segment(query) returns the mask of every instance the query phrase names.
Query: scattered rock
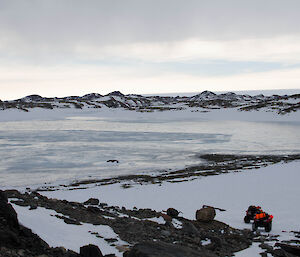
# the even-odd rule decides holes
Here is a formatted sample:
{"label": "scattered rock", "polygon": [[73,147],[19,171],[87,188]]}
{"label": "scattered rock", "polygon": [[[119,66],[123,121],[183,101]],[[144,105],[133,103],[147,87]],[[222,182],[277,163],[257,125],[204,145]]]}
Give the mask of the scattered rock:
{"label": "scattered rock", "polygon": [[74,219],[71,219],[67,217],[58,215],[56,215],[54,216],[60,219],[65,220],[63,221],[67,224],[78,225],[82,225],[81,223]]}
{"label": "scattered rock", "polygon": [[297,256],[300,256],[300,246],[294,245],[285,244],[281,243],[276,243],[275,246],[279,247],[285,251],[289,253],[293,254]]}
{"label": "scattered rock", "polygon": [[173,208],[168,208],[167,211],[167,215],[168,215],[173,218],[174,218],[178,217],[179,213],[180,212]]}
{"label": "scattered rock", "polygon": [[97,207],[92,206],[88,206],[87,209],[89,211],[93,213],[99,213],[100,209]]}
{"label": "scattered rock", "polygon": [[273,251],[273,247],[265,243],[263,243],[258,246],[261,248],[269,251]]}
{"label": "scattered rock", "polygon": [[109,243],[113,243],[118,241],[118,239],[114,238],[105,238],[104,240],[108,242]]}
{"label": "scattered rock", "polygon": [[99,199],[95,198],[91,198],[89,199],[83,203],[86,205],[99,205]]}
{"label": "scattered rock", "polygon": [[8,200],[6,194],[2,191],[0,189],[0,216],[4,218],[6,222],[10,229],[17,230],[19,229],[19,225],[17,217],[17,214],[13,208],[8,202]]}
{"label": "scattered rock", "polygon": [[[0,190],[0,257],[83,257],[102,257],[101,251],[97,247],[98,251],[94,249],[86,252],[93,255],[80,255],[70,250],[66,250],[65,248],[61,247],[52,248],[48,246],[48,244],[35,234],[29,229],[20,225],[17,218],[17,214],[13,208],[8,202],[7,196],[4,192]],[[30,200],[22,201],[19,202],[27,202],[28,206],[32,206],[34,200],[36,200],[34,197]],[[17,191],[7,191],[11,194],[21,194]],[[24,196],[29,197],[29,194],[24,193]],[[91,248],[88,246],[83,249],[89,249]]]}
{"label": "scattered rock", "polygon": [[190,222],[185,222],[184,221],[182,230],[186,233],[192,236],[199,236],[200,233],[198,229]]}
{"label": "scattered rock", "polygon": [[37,209],[37,206],[34,202],[32,205],[31,203],[29,210],[33,210]]}
{"label": "scattered rock", "polygon": [[202,208],[196,211],[196,220],[199,221],[204,222],[208,222],[213,221],[216,215],[216,212],[214,208],[210,207],[205,207],[207,208]]}
{"label": "scattered rock", "polygon": [[[69,202],[65,200],[52,199],[34,192],[22,194],[17,191],[9,191],[9,197],[17,199],[16,204],[20,204],[23,206],[29,206],[34,202],[39,207],[51,209],[59,213],[60,217],[67,217],[78,222],[99,225],[110,226],[117,235],[115,239],[110,238],[106,238],[112,245],[116,239],[127,242],[128,245],[133,245],[139,243],[155,241],[157,244],[161,243],[165,246],[172,245],[184,249],[186,248],[187,253],[195,251],[199,254],[195,256],[231,256],[235,252],[243,250],[251,245],[254,234],[249,230],[240,230],[232,228],[226,224],[215,220],[208,222],[203,222],[185,219],[184,217],[178,217],[173,219],[181,223],[180,227],[174,227],[172,217],[166,214],[163,214],[150,209],[128,209],[117,206],[111,206],[104,204],[96,206],[85,206],[84,204],[75,202]],[[169,256],[170,247],[165,247],[166,254],[161,254],[156,256]],[[167,221],[163,224],[156,219],[161,216]],[[180,256],[188,256],[183,249]],[[57,255],[52,254],[51,256],[60,257],[65,255]],[[210,242],[202,245],[202,241]],[[101,236],[91,231],[95,236]],[[29,235],[32,232],[23,232]],[[122,251],[127,250],[125,245]],[[118,249],[118,245],[114,246]]]}
{"label": "scattered rock", "polygon": [[172,221],[172,217],[166,214],[162,213],[161,212],[161,217],[167,222],[168,222]]}
{"label": "scattered rock", "polygon": [[198,251],[192,249],[184,246],[161,242],[141,242],[143,243],[136,244],[132,249],[128,251],[123,254],[124,257],[179,257],[217,257],[217,255],[210,253],[205,249],[204,248]]}
{"label": "scattered rock", "polygon": [[95,245],[90,244],[85,246],[80,247],[80,257],[103,257],[103,256],[99,248]]}

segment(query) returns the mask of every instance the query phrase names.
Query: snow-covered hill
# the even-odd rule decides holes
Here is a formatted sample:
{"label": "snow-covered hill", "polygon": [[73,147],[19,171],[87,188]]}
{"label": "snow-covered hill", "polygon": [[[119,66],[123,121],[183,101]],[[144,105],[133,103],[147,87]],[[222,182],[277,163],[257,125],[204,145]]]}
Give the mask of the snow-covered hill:
{"label": "snow-covered hill", "polygon": [[81,96],[71,96],[59,98],[58,97],[48,98],[37,95],[30,95],[20,99],[9,101],[0,101],[0,110],[13,109],[18,109],[27,112],[34,108],[53,109],[71,109],[69,108],[83,109],[119,108],[141,112],[165,111],[174,110],[208,111],[213,109],[234,108],[241,111],[261,110],[275,112],[279,114],[284,114],[296,111],[300,109],[300,94],[288,95],[274,95],[270,96],[258,95],[254,96],[246,95],[241,95],[230,92],[229,93],[217,94],[209,91],[205,91],[199,94],[190,97],[180,96],[173,97],[159,96],[146,96],[130,94],[125,95],[118,91],[115,91],[103,96],[97,93],[92,93]]}

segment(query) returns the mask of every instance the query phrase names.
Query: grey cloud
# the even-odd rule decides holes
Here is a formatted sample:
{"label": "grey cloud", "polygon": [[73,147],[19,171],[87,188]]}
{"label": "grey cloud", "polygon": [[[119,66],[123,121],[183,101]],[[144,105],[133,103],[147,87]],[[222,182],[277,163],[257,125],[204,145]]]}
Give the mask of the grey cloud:
{"label": "grey cloud", "polygon": [[267,37],[298,34],[300,22],[300,0],[253,0],[249,1],[235,0],[211,0],[207,1],[195,0],[147,0],[89,0],[85,1],[77,0],[18,0],[0,0],[0,40],[8,39],[11,44],[21,44],[33,47],[68,47],[83,44],[105,45],[109,44],[139,42],[153,42],[180,40],[193,37],[210,40],[222,40],[240,38]]}

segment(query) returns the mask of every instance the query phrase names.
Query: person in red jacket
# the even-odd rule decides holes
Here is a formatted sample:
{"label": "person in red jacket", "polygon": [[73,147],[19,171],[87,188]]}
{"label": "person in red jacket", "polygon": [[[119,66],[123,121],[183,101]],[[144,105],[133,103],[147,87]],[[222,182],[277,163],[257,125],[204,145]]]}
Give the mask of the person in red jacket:
{"label": "person in red jacket", "polygon": [[266,219],[268,214],[262,211],[260,211],[256,213],[255,218],[257,220],[262,220]]}

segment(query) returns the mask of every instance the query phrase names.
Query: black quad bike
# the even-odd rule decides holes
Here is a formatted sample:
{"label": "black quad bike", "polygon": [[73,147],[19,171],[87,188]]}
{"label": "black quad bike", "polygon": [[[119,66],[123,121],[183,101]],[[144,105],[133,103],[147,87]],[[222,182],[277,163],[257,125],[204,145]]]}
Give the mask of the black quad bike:
{"label": "black quad bike", "polygon": [[260,206],[256,206],[253,205],[249,206],[246,212],[246,216],[244,218],[244,222],[246,223],[250,223],[251,220],[254,220],[255,215],[260,211],[261,211],[261,207]]}
{"label": "black quad bike", "polygon": [[265,218],[261,219],[258,219],[254,218],[254,221],[252,225],[252,230],[254,231],[258,229],[256,228],[263,227],[264,227],[266,232],[270,232],[272,228],[272,222],[273,216],[267,214]]}

